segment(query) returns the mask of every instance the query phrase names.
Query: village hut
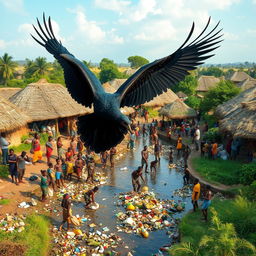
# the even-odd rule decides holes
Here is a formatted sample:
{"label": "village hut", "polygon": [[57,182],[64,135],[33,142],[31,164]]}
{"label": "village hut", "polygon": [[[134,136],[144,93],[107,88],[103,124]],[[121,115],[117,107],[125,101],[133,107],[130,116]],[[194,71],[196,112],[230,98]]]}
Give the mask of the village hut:
{"label": "village hut", "polygon": [[175,94],[181,99],[185,100],[187,97],[187,96],[184,92],[180,91]]}
{"label": "village hut", "polygon": [[110,81],[107,83],[116,90],[115,91],[128,79],[114,79]]}
{"label": "village hut", "polygon": [[150,101],[145,103],[143,106],[148,107],[158,108],[162,107],[167,104],[173,103],[175,100],[179,99],[177,95],[170,89],[167,89],[167,91],[155,97]]}
{"label": "village hut", "polygon": [[256,79],[250,78],[248,78],[244,80],[243,81],[238,83],[237,86],[243,90],[243,91],[255,86],[256,86]]}
{"label": "village hut", "polygon": [[241,82],[249,78],[251,78],[248,74],[243,71],[235,71],[230,77],[228,80],[229,80],[236,84],[237,85]]}
{"label": "village hut", "polygon": [[55,126],[57,132],[64,134],[70,134],[70,131],[73,120],[79,116],[87,114],[91,112],[91,110],[77,103],[71,96],[63,85],[59,84],[52,83],[48,83],[46,79],[40,79],[38,82],[29,84],[29,85],[12,96],[9,100],[18,107],[22,110],[31,118],[32,122],[29,127],[35,130],[41,130],[46,128],[46,126]]}
{"label": "village hut", "polygon": [[211,89],[216,87],[217,85],[221,80],[222,79],[212,76],[206,76],[202,75],[198,80],[198,84],[196,90],[197,94],[202,95],[209,91]]}
{"label": "village hut", "polygon": [[17,145],[21,143],[21,137],[26,134],[28,133],[27,123],[31,121],[31,118],[22,111],[16,106],[14,104],[7,100],[2,97],[0,97],[0,133],[5,133],[7,138],[11,143],[13,145]]}
{"label": "village hut", "polygon": [[[106,92],[109,93],[115,93],[116,89],[110,84],[107,82],[108,83],[104,83],[103,86]],[[125,115],[129,115],[134,113],[135,112],[134,108],[130,107],[123,107],[122,109],[121,107],[121,112]]]}
{"label": "village hut", "polygon": [[238,137],[247,139],[251,139],[256,140],[256,96],[255,99],[251,101],[247,102],[243,102],[239,103],[236,109],[231,113],[225,117],[220,121],[220,126],[221,130],[230,132],[234,137]]}
{"label": "village hut", "polygon": [[196,111],[188,106],[182,101],[180,99],[176,99],[173,103],[169,104],[168,104],[160,109],[159,112],[161,115],[165,116],[170,119],[187,119],[196,117],[197,115]]}
{"label": "village hut", "polygon": [[22,89],[20,88],[14,88],[8,87],[6,88],[0,88],[0,97],[4,97],[3,98],[8,100],[8,99]]}
{"label": "village hut", "polygon": [[217,107],[215,113],[216,116],[221,119],[228,116],[238,108],[239,108],[241,103],[245,102],[249,102],[255,100],[256,100],[256,86],[254,86],[238,94],[237,96],[222,104]]}

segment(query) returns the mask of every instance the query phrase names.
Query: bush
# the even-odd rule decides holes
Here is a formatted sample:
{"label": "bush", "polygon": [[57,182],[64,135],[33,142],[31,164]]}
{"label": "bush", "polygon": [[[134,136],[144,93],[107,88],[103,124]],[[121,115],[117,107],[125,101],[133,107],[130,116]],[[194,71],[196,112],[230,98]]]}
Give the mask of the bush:
{"label": "bush", "polygon": [[242,187],[241,192],[242,196],[246,197],[248,200],[252,201],[256,201],[256,196],[255,198],[256,192],[256,181],[252,182],[249,186],[246,186]]}
{"label": "bush", "polygon": [[256,179],[256,165],[255,163],[251,163],[249,164],[244,164],[242,167],[240,175],[240,183],[245,185],[249,185],[253,183]]}
{"label": "bush", "polygon": [[204,134],[203,139],[206,141],[215,142],[215,141],[219,143],[222,141],[222,137],[220,132],[219,129],[220,128],[211,128]]}
{"label": "bush", "polygon": [[9,173],[9,169],[8,166],[4,165],[0,165],[0,178],[8,178]]}
{"label": "bush", "polygon": [[196,110],[199,110],[201,102],[201,99],[198,97],[192,95],[188,97],[185,101],[186,104],[190,107]]}

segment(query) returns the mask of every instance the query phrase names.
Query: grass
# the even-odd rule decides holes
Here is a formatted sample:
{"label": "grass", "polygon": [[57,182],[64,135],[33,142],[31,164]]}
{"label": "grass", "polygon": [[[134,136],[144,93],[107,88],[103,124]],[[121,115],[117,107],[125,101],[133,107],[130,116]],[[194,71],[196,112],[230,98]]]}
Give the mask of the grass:
{"label": "grass", "polygon": [[9,199],[1,199],[0,201],[0,205],[5,205],[9,204],[11,200]]}
{"label": "grass", "polygon": [[[234,200],[228,199],[222,200],[218,199],[214,199],[212,203],[212,207],[216,210],[221,221],[225,223],[233,223],[235,227],[237,233],[239,237],[247,240],[256,245],[256,232],[255,234],[256,226],[256,202],[250,202],[242,197],[238,197]],[[183,217],[181,222],[179,226],[181,234],[181,242],[190,242],[193,244],[198,244],[202,237],[209,232],[210,221],[206,223],[201,221],[200,219],[202,216],[201,211],[194,213],[189,213]],[[209,214],[209,219],[211,218],[211,214]]]}
{"label": "grass", "polygon": [[18,233],[19,232],[7,233],[0,230],[0,247],[2,243],[10,242],[17,243],[26,246],[25,256],[46,256],[49,251],[50,240],[51,238],[49,232],[49,227],[50,223],[47,217],[40,215],[31,215],[27,217],[26,221],[25,231]]}
{"label": "grass", "polygon": [[8,178],[9,173],[9,169],[8,166],[4,165],[0,165],[0,178]]}
{"label": "grass", "polygon": [[235,161],[229,160],[223,160],[219,159],[213,160],[201,157],[197,157],[192,159],[192,165],[195,170],[203,177],[208,181],[215,184],[219,183],[227,185],[230,185],[239,184],[239,174],[240,174],[243,163]]}

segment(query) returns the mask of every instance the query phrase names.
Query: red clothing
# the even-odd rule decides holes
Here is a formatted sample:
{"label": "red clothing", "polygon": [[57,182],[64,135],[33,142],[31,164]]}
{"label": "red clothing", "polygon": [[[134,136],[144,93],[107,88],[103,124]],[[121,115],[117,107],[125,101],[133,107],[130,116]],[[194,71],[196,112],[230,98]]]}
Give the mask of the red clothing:
{"label": "red clothing", "polygon": [[40,151],[41,150],[40,145],[40,141],[38,139],[34,139],[33,142],[33,150],[36,151]]}

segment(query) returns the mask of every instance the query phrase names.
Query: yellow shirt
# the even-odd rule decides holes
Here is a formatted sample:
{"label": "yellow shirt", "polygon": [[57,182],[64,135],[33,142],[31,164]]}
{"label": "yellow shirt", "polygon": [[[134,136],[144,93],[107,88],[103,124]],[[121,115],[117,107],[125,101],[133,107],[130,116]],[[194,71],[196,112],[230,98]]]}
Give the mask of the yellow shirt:
{"label": "yellow shirt", "polygon": [[[198,183],[195,185],[194,186],[192,196],[192,200],[198,200],[200,195],[200,184]],[[197,193],[196,197],[195,198],[196,191]]]}
{"label": "yellow shirt", "polygon": [[73,173],[73,163],[71,162],[66,162],[67,166],[67,174],[69,174]]}

